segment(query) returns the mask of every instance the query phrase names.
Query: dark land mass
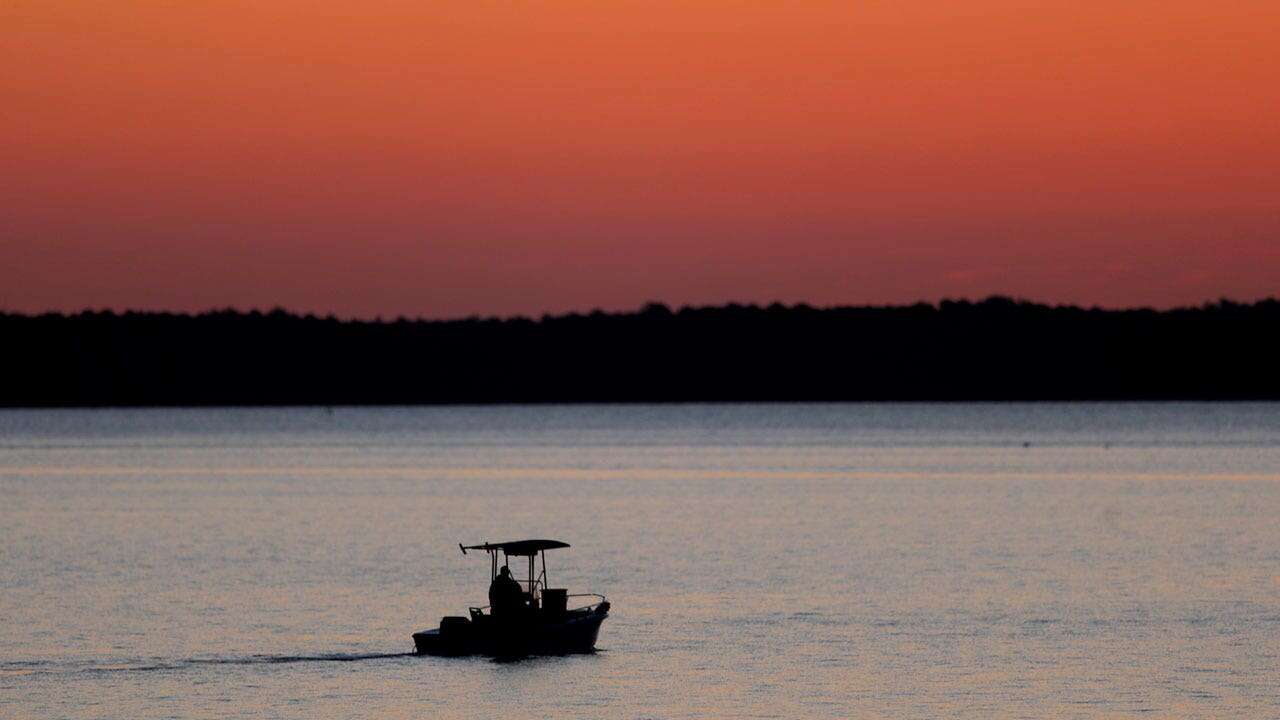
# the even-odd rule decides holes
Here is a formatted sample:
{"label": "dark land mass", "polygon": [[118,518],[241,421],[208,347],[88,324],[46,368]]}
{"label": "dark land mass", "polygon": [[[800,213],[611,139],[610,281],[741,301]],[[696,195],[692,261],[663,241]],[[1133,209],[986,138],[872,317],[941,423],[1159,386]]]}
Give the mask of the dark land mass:
{"label": "dark land mass", "polygon": [[671,309],[653,304],[636,313],[590,313],[532,319],[368,322],[273,313],[222,311],[198,315],[94,312],[67,315],[0,314],[0,406],[225,405],[902,400],[1280,399],[1280,302],[1270,299],[1252,304],[1228,302],[1175,310],[1107,310],[1048,306],[996,297],[983,301],[884,307],[737,306]]}

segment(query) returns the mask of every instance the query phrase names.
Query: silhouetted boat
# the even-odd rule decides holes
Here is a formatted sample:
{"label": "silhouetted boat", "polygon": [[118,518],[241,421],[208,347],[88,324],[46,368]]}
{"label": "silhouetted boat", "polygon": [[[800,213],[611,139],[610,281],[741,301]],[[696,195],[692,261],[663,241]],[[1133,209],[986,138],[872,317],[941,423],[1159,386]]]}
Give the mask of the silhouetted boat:
{"label": "silhouetted boat", "polygon": [[[505,566],[512,557],[528,557],[528,579],[520,582],[523,597],[518,607],[506,609],[495,617],[491,606],[469,607],[470,617],[448,616],[442,618],[439,628],[413,634],[417,654],[453,656],[474,655],[509,656],[589,652],[593,650],[601,624],[608,615],[610,604],[603,595],[591,593],[569,595],[566,589],[547,587],[545,550],[570,547],[567,543],[554,540],[531,539],[460,547],[464,555],[469,550],[483,550],[489,553],[491,561],[491,582],[498,578],[498,553],[502,552]],[[575,598],[592,598],[592,602],[579,607],[568,608],[569,601]],[[535,561],[541,558],[541,572],[535,575]]]}

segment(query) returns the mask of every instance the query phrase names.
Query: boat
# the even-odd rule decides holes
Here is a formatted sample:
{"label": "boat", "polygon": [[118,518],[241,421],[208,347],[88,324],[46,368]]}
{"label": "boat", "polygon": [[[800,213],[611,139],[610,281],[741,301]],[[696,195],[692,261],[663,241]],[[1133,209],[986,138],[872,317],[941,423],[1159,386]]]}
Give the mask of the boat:
{"label": "boat", "polygon": [[[491,584],[499,578],[499,553],[503,556],[502,567],[510,566],[510,559],[527,559],[527,580],[518,581],[520,596],[513,604],[504,607],[495,615],[492,605],[469,608],[469,616],[444,616],[438,627],[413,634],[416,653],[420,655],[449,656],[483,655],[495,657],[584,653],[593,651],[601,625],[608,616],[611,605],[604,595],[593,593],[568,594],[567,589],[548,587],[545,551],[568,548],[568,544],[557,540],[529,539],[459,547],[465,556],[468,550],[481,550],[490,554]],[[540,572],[535,572],[539,559],[541,563]]]}

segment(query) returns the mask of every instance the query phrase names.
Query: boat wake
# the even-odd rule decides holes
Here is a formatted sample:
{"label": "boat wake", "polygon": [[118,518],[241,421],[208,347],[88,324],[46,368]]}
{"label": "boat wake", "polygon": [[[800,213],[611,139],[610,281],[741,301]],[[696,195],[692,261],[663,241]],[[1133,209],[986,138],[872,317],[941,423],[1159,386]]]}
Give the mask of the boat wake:
{"label": "boat wake", "polygon": [[179,671],[201,666],[268,665],[299,663],[323,663],[364,661],[416,657],[414,652],[399,652],[395,653],[330,653],[306,655],[259,655],[193,658],[172,660],[156,658],[102,661],[0,661],[0,677],[7,677],[31,675],[58,675],[88,673],[119,673],[165,671]]}
{"label": "boat wake", "polygon": [[202,658],[192,659],[186,662],[192,664],[205,664],[209,665],[226,664],[235,665],[272,664],[310,662],[346,662],[395,658],[412,657],[416,654],[412,652],[400,652],[396,653],[339,653],[312,655],[287,655],[279,656],[257,655],[238,658]]}

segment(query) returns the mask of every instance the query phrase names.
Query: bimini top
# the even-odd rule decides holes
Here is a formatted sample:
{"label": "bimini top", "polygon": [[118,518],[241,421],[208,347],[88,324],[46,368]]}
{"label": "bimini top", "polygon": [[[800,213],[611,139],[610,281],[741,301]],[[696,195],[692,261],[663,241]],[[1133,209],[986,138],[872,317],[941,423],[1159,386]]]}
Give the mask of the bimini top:
{"label": "bimini top", "polygon": [[473,546],[466,546],[458,545],[464,554],[469,550],[482,550],[490,552],[501,551],[508,556],[533,556],[544,550],[551,549],[569,548],[569,544],[557,540],[539,539],[524,540],[495,543],[485,543]]}

